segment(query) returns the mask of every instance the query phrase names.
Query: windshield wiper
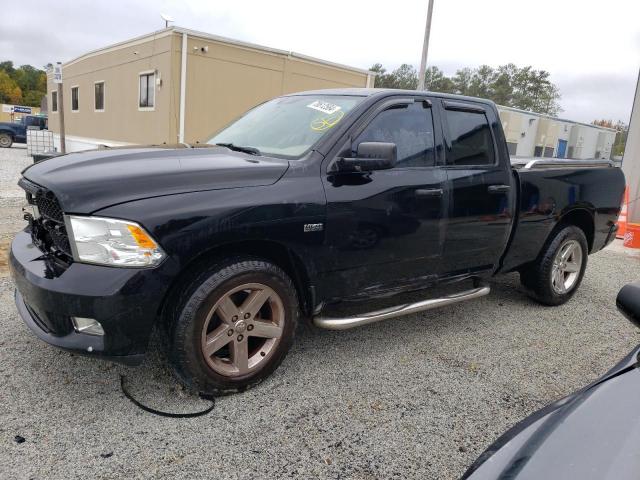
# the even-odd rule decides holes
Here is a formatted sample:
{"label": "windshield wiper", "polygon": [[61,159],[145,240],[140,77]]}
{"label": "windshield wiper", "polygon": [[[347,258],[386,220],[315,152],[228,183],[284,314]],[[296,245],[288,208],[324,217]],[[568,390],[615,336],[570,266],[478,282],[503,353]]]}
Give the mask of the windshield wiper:
{"label": "windshield wiper", "polygon": [[217,146],[222,146],[227,148],[233,151],[237,151],[254,155],[261,155],[260,150],[254,147],[246,146],[239,146],[232,143],[216,143]]}

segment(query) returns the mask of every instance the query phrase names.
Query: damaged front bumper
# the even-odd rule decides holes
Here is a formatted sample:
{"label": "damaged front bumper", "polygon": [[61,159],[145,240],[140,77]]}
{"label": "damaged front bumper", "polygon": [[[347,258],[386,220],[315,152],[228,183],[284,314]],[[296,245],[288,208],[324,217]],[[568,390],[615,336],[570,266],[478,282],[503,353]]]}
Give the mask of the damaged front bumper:
{"label": "damaged front bumper", "polygon": [[[30,234],[24,231],[17,234],[11,246],[10,267],[16,287],[15,301],[18,311],[29,328],[42,340],[57,347],[134,366],[142,362],[157,313],[171,279],[160,269],[140,269],[109,267],[77,263],[62,267],[40,251],[33,243]],[[74,329],[72,316],[98,320],[104,331],[104,335],[93,335],[79,332]]]}

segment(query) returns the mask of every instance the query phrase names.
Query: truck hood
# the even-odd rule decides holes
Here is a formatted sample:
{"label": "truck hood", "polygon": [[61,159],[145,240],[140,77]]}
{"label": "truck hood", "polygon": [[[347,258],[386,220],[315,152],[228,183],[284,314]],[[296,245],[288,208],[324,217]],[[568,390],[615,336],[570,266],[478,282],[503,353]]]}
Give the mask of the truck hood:
{"label": "truck hood", "polygon": [[602,378],[580,391],[534,414],[507,432],[485,451],[464,476],[464,480],[530,480],[559,478],[613,480],[637,480],[640,469],[640,457],[637,452],[640,439],[640,411],[637,406],[640,395],[640,371],[638,367],[639,346],[635,350]]}
{"label": "truck hood", "polygon": [[150,197],[209,190],[261,186],[274,184],[288,168],[288,161],[234,152],[222,147],[183,149],[169,149],[158,147],[97,150],[54,157],[28,167],[23,173],[25,178],[52,191],[66,213],[89,213],[116,204]]}

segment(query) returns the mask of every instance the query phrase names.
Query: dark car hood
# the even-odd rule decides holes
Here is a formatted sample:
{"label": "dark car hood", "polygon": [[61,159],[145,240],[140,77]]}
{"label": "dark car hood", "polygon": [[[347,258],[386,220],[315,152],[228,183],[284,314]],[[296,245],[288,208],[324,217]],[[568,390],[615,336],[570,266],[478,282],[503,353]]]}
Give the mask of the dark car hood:
{"label": "dark car hood", "polygon": [[515,480],[564,479],[637,480],[640,470],[640,410],[637,405],[640,398],[640,371],[637,366],[637,357],[640,347],[636,349],[600,380],[571,396],[534,414],[503,435],[480,457],[463,478],[470,480],[510,479]]}
{"label": "dark car hood", "polygon": [[157,196],[208,190],[269,185],[275,183],[284,173],[288,167],[288,161],[261,157],[231,151],[222,147],[183,149],[145,148],[138,148],[97,150],[54,157],[31,166],[23,172],[25,178],[52,191],[58,199],[64,211],[72,213],[90,213],[108,206],[129,201]]}

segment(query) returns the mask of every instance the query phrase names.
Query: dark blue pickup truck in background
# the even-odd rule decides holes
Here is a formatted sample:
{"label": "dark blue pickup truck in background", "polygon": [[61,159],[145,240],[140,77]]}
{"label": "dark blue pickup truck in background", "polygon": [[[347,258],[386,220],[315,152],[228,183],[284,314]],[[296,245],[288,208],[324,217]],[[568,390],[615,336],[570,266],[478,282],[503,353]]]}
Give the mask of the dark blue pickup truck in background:
{"label": "dark blue pickup truck in background", "polygon": [[7,148],[11,147],[13,143],[26,143],[26,132],[29,126],[41,130],[47,128],[47,117],[41,116],[28,115],[21,118],[20,122],[0,122],[0,148]]}

